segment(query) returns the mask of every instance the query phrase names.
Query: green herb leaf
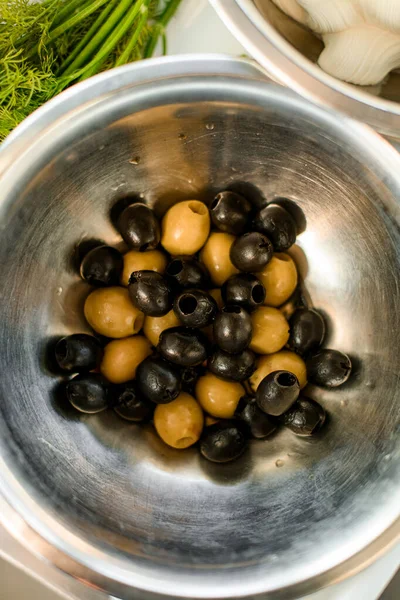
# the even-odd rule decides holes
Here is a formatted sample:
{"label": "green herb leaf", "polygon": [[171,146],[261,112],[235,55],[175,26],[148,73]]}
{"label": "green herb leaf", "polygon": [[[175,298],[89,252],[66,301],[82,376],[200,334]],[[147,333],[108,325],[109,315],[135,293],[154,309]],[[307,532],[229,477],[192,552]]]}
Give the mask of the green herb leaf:
{"label": "green herb leaf", "polygon": [[69,85],[80,79],[85,79],[100,71],[153,55],[160,36],[162,40],[162,51],[166,52],[165,28],[182,0],[45,0],[40,3],[32,3],[28,0],[0,0],[0,142],[4,139],[24,118]]}

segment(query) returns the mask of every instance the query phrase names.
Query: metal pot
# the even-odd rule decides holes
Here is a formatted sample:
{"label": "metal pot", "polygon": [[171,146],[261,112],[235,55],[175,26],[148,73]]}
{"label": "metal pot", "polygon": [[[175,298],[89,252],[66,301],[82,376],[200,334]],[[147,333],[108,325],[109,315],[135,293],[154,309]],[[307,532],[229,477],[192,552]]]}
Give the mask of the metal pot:
{"label": "metal pot", "polygon": [[345,113],[355,119],[369,124],[381,133],[399,139],[400,135],[400,72],[392,73],[380,90],[378,96],[376,89],[352,85],[339,80],[327,74],[315,64],[323,48],[321,40],[279,10],[271,0],[209,0],[224,22],[248,51],[267,71],[274,78],[312,101]]}
{"label": "metal pot", "polygon": [[[147,600],[167,598],[289,598],[310,592],[361,569],[399,537],[400,481],[400,347],[400,158],[392,147],[369,128],[311,104],[286,89],[263,80],[259,70],[245,62],[201,55],[148,61],[111,71],[69,89],[28,118],[9,138],[0,150],[1,295],[0,322],[2,375],[0,381],[2,515],[6,526],[25,544],[73,576],[120,597]],[[356,368],[349,384],[338,390],[309,389],[307,393],[319,400],[331,415],[329,425],[318,439],[300,439],[285,430],[269,441],[253,443],[250,451],[234,464],[221,466],[204,463],[195,449],[183,452],[166,448],[151,430],[124,422],[111,412],[90,416],[75,414],[58,395],[59,381],[49,372],[46,357],[49,340],[67,333],[86,330],[81,304],[90,289],[78,276],[72,261],[75,245],[92,237],[117,245],[121,241],[109,218],[112,207],[125,195],[139,195],[160,213],[179,199],[209,198],[229,185],[258,200],[285,196],[297,202],[307,219],[307,230],[299,237],[295,255],[313,301],[325,314],[329,325],[329,345],[351,354]]]}

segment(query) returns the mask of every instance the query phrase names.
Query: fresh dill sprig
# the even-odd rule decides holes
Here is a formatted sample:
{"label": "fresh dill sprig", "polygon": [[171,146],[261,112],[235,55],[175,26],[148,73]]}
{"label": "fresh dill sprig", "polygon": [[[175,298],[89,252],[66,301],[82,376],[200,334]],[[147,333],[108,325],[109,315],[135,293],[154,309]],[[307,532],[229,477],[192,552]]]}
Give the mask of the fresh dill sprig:
{"label": "fresh dill sprig", "polygon": [[39,3],[32,3],[28,0],[0,0],[0,142],[4,139],[16,125],[37,108],[68,86],[101,71],[152,55],[161,35],[165,51],[165,27],[182,0],[45,0]]}

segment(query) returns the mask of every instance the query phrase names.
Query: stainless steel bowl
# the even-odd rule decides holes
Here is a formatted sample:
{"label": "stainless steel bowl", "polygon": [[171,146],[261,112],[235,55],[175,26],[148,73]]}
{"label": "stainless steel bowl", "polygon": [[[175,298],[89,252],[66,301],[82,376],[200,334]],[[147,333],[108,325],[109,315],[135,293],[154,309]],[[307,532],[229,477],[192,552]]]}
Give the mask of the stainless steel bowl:
{"label": "stainless steel bowl", "polygon": [[270,75],[310,100],[346,113],[353,118],[368,124],[386,135],[400,139],[400,72],[394,72],[386,79],[377,96],[376,88],[366,88],[349,84],[332,77],[319,68],[316,62],[323,48],[322,42],[311,32],[278,9],[272,0],[209,0],[225,23],[253,57],[264,67]]}
{"label": "stainless steel bowl", "polygon": [[[288,598],[309,592],[362,568],[399,536],[400,482],[400,347],[400,158],[390,145],[365,126],[316,107],[286,89],[263,81],[259,71],[245,62],[217,57],[192,56],[134,64],[102,75],[69,90],[35,113],[7,140],[0,151],[1,299],[0,317],[2,509],[5,525],[35,552],[88,583],[124,598],[230,598],[249,597]],[[351,354],[356,368],[351,383],[336,391],[309,389],[330,413],[329,425],[319,439],[299,439],[286,430],[266,442],[254,442],[249,452],[235,464],[222,466],[205,463],[195,449],[183,452],[168,449],[151,431],[122,421],[111,412],[88,417],[74,413],[58,396],[59,381],[46,369],[46,347],[53,337],[86,329],[81,306],[89,288],[79,279],[71,261],[76,244],[94,237],[116,246],[122,241],[110,222],[110,208],[126,194],[139,195],[159,212],[184,197],[210,199],[217,190],[233,185],[253,196],[286,196],[296,201],[306,214],[307,230],[299,237],[296,255],[312,299],[330,323],[328,344]]]}

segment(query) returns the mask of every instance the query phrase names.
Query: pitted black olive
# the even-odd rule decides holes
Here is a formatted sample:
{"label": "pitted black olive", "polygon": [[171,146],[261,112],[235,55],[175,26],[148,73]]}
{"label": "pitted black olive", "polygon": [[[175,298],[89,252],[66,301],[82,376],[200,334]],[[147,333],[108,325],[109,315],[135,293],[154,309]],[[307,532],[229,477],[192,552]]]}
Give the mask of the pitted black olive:
{"label": "pitted black olive", "polygon": [[101,287],[119,285],[120,280],[123,269],[123,258],[120,252],[116,249],[110,246],[103,245],[94,248],[85,255],[81,263],[80,270],[81,277],[91,285]]}
{"label": "pitted black olive", "polygon": [[296,241],[297,227],[296,223],[292,216],[283,207],[276,204],[270,204],[260,210],[254,219],[253,224],[254,229],[266,235],[271,242],[276,252],[283,252],[289,249]]}
{"label": "pitted black olive", "polygon": [[217,315],[214,322],[214,339],[216,344],[224,351],[234,354],[241,352],[248,347],[251,341],[253,329],[250,315],[245,311],[243,307],[236,305],[231,305],[223,308]]}
{"label": "pitted black olive", "polygon": [[256,368],[256,356],[250,349],[246,349],[237,354],[231,354],[220,349],[216,348],[208,360],[208,369],[217,376],[228,381],[237,382],[241,382],[247,380],[254,372]]}
{"label": "pitted black olive", "polygon": [[187,257],[183,256],[174,258],[168,265],[165,273],[172,283],[183,289],[194,288],[207,288],[210,283],[208,274],[205,266],[196,259],[192,257]]}
{"label": "pitted black olive", "polygon": [[195,289],[191,289],[183,292],[176,297],[173,304],[174,311],[177,317],[185,326],[189,327],[202,328],[212,323],[217,312],[217,303],[211,295],[204,291]]}
{"label": "pitted black olive", "polygon": [[347,381],[350,376],[352,368],[352,364],[350,358],[345,354],[339,351],[330,349],[323,349],[309,357],[306,362],[308,378],[310,382],[320,386],[331,387],[338,387]]}
{"label": "pitted black olive", "polygon": [[138,367],[136,373],[136,379],[138,391],[144,398],[157,404],[165,404],[170,402],[178,396],[181,390],[181,380],[179,368],[173,365],[160,357],[154,356],[150,356],[143,361]]}
{"label": "pitted black olive", "polygon": [[222,286],[221,293],[225,304],[235,304],[243,307],[247,310],[250,311],[262,305],[265,299],[266,293],[264,286],[255,275],[248,273],[240,273],[229,278]]}
{"label": "pitted black olive", "polygon": [[207,358],[209,345],[208,340],[204,333],[197,329],[192,329],[184,327],[175,327],[163,331],[160,336],[157,349],[164,358],[177,365],[187,367],[201,365]]}
{"label": "pitted black olive", "polygon": [[95,373],[86,373],[77,375],[66,383],[66,395],[71,404],[80,412],[93,414],[104,410],[109,406],[110,385],[102,375]]}
{"label": "pitted black olive", "polygon": [[279,416],[288,410],[297,399],[300,392],[299,382],[296,376],[290,372],[281,370],[272,372],[263,379],[257,388],[256,397],[257,403],[260,409],[267,414],[275,416]]}
{"label": "pitted black olive", "polygon": [[161,234],[160,225],[153,211],[149,207],[142,203],[138,202],[127,207],[121,214],[118,220],[118,228],[124,240],[131,248],[141,251],[151,250],[156,248],[160,241]]}
{"label": "pitted black olive", "polygon": [[160,274],[154,271],[143,270],[132,273],[129,280],[129,285],[128,289],[131,300],[135,307],[142,311],[147,316],[157,317],[166,315],[172,309],[172,291],[165,278]]}
{"label": "pitted black olive", "polygon": [[318,432],[326,421],[326,414],[322,406],[315,401],[309,398],[301,396],[291,408],[280,417],[280,421],[287,427],[296,434],[302,436],[310,436]]}
{"label": "pitted black olive", "polygon": [[74,334],[61,338],[57,343],[55,349],[55,356],[57,364],[63,371],[71,373],[82,373],[91,371],[97,368],[100,364],[103,354],[103,350],[101,344],[98,339],[93,336],[86,334]]}
{"label": "pitted black olive", "polygon": [[213,224],[221,231],[236,235],[242,234],[246,229],[248,225],[252,208],[250,202],[240,195],[234,192],[228,191],[223,191],[216,195],[210,207],[210,214]]}
{"label": "pitted black olive", "polygon": [[248,272],[257,272],[262,271],[272,258],[273,254],[273,247],[270,241],[264,234],[257,232],[251,232],[243,235],[236,239],[233,243],[230,250],[230,259],[234,266],[241,271]]}
{"label": "pitted black olive", "polygon": [[139,392],[135,381],[129,381],[120,385],[116,386],[113,408],[118,415],[124,419],[129,421],[138,422],[148,421],[152,417],[154,410],[154,405],[145,399]]}
{"label": "pitted black olive", "polygon": [[200,451],[204,458],[212,462],[221,463],[229,462],[238,458],[244,451],[247,447],[248,443],[243,427],[240,422],[232,420],[223,420],[204,429],[200,444]]}
{"label": "pitted black olive", "polygon": [[269,416],[262,411],[257,405],[255,397],[247,395],[241,398],[235,412],[235,417],[244,422],[248,428],[252,437],[260,439],[270,436],[277,428],[277,423]]}

